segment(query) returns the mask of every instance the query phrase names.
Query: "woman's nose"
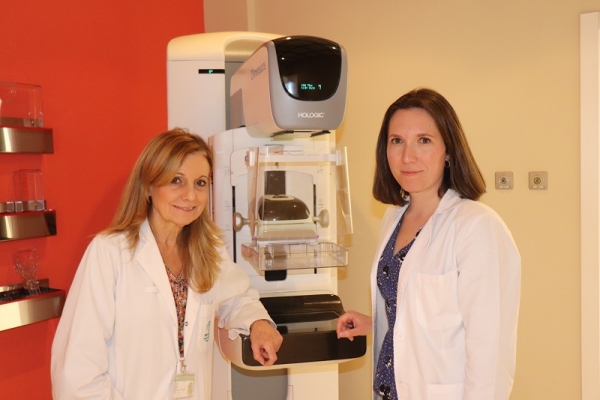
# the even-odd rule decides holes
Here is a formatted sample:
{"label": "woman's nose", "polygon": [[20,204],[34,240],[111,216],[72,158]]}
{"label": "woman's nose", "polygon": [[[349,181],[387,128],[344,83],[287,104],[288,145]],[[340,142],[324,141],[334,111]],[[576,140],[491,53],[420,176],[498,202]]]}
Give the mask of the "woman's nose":
{"label": "woman's nose", "polygon": [[194,200],[196,197],[196,192],[195,188],[193,184],[189,185],[186,185],[184,190],[182,196],[185,200]]}
{"label": "woman's nose", "polygon": [[402,154],[402,160],[405,162],[410,162],[414,160],[416,156],[415,148],[414,150],[411,146],[404,146]]}

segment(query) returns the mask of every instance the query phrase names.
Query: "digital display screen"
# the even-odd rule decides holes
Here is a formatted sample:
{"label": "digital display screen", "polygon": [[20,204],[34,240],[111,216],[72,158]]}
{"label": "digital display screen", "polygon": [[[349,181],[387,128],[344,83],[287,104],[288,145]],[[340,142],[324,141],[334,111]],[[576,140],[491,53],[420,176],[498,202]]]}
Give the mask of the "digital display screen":
{"label": "digital display screen", "polygon": [[322,101],[331,98],[336,92],[339,86],[342,68],[342,54],[339,44],[324,39],[307,36],[299,36],[291,38],[282,38],[273,40],[276,50],[280,79],[287,93],[294,99],[305,101]]}
{"label": "digital display screen", "polygon": [[322,89],[322,85],[320,84],[304,83],[300,83],[300,90],[303,91],[311,91],[315,90],[319,91]]}

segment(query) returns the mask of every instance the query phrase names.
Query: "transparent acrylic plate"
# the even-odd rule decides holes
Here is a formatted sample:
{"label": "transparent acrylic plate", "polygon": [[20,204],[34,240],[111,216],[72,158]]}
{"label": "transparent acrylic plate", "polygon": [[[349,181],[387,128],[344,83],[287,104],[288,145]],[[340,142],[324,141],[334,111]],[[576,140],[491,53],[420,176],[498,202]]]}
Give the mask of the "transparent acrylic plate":
{"label": "transparent acrylic plate", "polygon": [[262,271],[281,270],[304,269],[339,267],[345,267],[348,263],[348,250],[334,243],[326,242],[319,242],[315,243],[275,243],[260,245],[256,243],[242,244],[242,254],[244,258],[252,264],[254,268]]}

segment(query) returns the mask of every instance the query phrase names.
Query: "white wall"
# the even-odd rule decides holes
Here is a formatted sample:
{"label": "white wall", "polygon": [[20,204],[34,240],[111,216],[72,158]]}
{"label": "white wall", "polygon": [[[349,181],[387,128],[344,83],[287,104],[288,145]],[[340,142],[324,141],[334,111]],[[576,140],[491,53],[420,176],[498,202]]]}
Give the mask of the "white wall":
{"label": "white wall", "polygon": [[[339,292],[346,307],[369,312],[368,276],[383,208],[371,196],[375,141],[384,111],[393,100],[414,87],[427,86],[440,91],[454,106],[462,121],[473,151],[488,184],[488,193],[481,199],[499,212],[512,231],[523,258],[522,293],[516,377],[512,400],[581,399],[580,239],[579,126],[579,14],[600,10],[600,0],[543,0],[491,2],[476,0],[437,0],[426,2],[410,2],[399,0],[376,0],[371,2],[306,0],[296,2],[268,0],[205,0],[207,31],[234,29],[321,36],[342,43],[349,56],[348,106],[345,121],[337,134],[340,145],[348,145],[355,231],[348,270],[340,275]],[[340,399],[369,399],[371,360],[366,358],[341,365]],[[548,171],[550,188],[544,191],[528,190],[528,171]],[[511,190],[495,190],[494,171],[514,171],[515,188]],[[248,13],[247,25],[232,25],[232,21],[239,21],[239,12]]]}

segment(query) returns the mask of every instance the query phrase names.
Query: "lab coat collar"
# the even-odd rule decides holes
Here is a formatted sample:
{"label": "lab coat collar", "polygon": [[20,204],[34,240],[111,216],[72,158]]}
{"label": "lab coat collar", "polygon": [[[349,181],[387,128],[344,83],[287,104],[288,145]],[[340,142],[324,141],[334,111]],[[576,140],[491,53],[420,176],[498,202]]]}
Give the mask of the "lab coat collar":
{"label": "lab coat collar", "polygon": [[158,290],[174,322],[177,323],[177,315],[172,291],[162,258],[157,243],[149,225],[147,218],[140,226],[139,241],[136,252],[136,260],[143,268],[154,283]]}
{"label": "lab coat collar", "polygon": [[448,189],[442,198],[434,214],[435,215],[447,212],[454,208],[465,200],[461,198],[458,193],[452,189]]}
{"label": "lab coat collar", "polygon": [[[437,215],[447,212],[458,206],[460,204],[466,200],[461,198],[458,193],[452,189],[448,189],[440,201],[437,207],[432,216],[428,221],[424,227],[430,224],[434,220]],[[394,226],[396,226],[402,216],[408,207],[408,205],[398,208],[395,216],[394,217]],[[386,244],[391,234],[390,231],[386,240]]]}

